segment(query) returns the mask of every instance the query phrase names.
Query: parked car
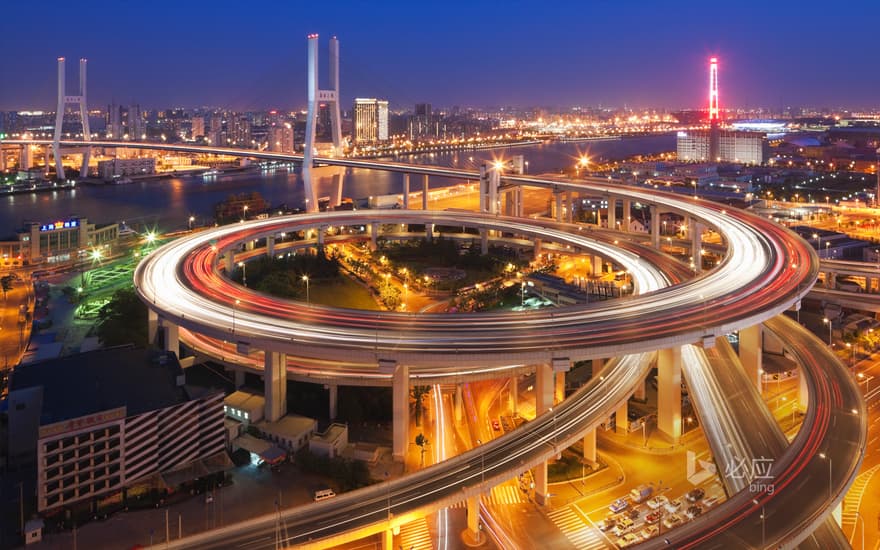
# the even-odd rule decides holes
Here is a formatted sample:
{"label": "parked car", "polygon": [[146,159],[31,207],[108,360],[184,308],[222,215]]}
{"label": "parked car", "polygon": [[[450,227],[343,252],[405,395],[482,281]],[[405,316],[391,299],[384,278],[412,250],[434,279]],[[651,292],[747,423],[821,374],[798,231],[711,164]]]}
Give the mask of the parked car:
{"label": "parked car", "polygon": [[677,514],[673,513],[673,514],[668,515],[664,518],[663,522],[663,526],[669,529],[673,528],[682,522],[682,518]]}
{"label": "parked car", "polygon": [[697,517],[702,514],[702,507],[698,505],[693,505],[689,507],[686,512],[686,516],[690,519],[693,519]]}
{"label": "parked car", "polygon": [[491,423],[492,425],[493,430],[498,431],[502,430],[499,422],[497,419],[492,419]]}
{"label": "parked car", "polygon": [[634,522],[628,517],[624,516],[618,519],[616,526],[611,530],[614,535],[619,537],[626,533],[634,526]]}
{"label": "parked car", "polygon": [[679,499],[675,499],[665,504],[665,508],[669,513],[673,513],[677,511],[681,506],[681,502]]}
{"label": "parked car", "polygon": [[614,513],[618,513],[624,510],[629,506],[627,500],[621,498],[616,500],[609,506],[609,510]]}
{"label": "parked car", "polygon": [[609,514],[607,517],[601,520],[597,523],[597,527],[604,532],[610,530],[616,526],[616,518],[613,514]]}
{"label": "parked car", "polygon": [[640,542],[640,537],[633,533],[627,533],[616,541],[617,547],[623,548],[631,546]]}
{"label": "parked car", "polygon": [[648,525],[640,531],[640,535],[643,540],[647,540],[659,534],[659,528],[655,525]]}
{"label": "parked car", "polygon": [[650,497],[653,492],[653,488],[647,485],[643,484],[631,490],[630,495],[631,499],[636,503],[640,503],[646,500]]}
{"label": "parked car", "polygon": [[711,507],[718,503],[719,500],[718,497],[709,497],[702,502],[703,506],[707,508]]}
{"label": "parked car", "polygon": [[645,516],[645,522],[649,524],[653,524],[659,522],[662,517],[662,513],[659,509],[651,512]]}
{"label": "parked car", "polygon": [[639,506],[635,506],[630,509],[628,513],[628,517],[633,520],[637,520],[641,514],[642,510]]}
{"label": "parked car", "polygon": [[705,491],[701,488],[695,488],[686,494],[686,498],[689,502],[694,503],[701,499],[705,496]]}
{"label": "parked car", "polygon": [[646,501],[647,506],[653,510],[655,510],[668,503],[669,501],[667,497],[663,495],[658,495]]}

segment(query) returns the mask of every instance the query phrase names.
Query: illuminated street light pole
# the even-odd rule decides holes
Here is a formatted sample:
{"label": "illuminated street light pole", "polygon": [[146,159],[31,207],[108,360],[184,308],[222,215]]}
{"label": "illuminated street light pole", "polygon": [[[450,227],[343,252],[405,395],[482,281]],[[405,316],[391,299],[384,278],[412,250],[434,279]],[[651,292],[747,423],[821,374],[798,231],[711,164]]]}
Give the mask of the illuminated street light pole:
{"label": "illuminated street light pole", "polygon": [[482,445],[482,441],[478,438],[476,441],[480,447],[481,455],[481,486],[485,488],[485,472],[484,453],[484,449]]}
{"label": "illuminated street light pole", "polygon": [[192,230],[194,221],[195,221],[195,217],[194,216],[190,216],[188,220],[188,226],[189,230]]}
{"label": "illuminated street light pole", "polygon": [[832,483],[832,458],[824,453],[819,453],[818,455],[819,457],[828,461],[829,469],[829,500],[831,500],[833,492]]}
{"label": "illuminated street light pole", "polygon": [[832,347],[832,323],[830,319],[826,317],[822,319],[824,324],[828,325],[829,333],[828,339],[828,343],[829,347]]}
{"label": "illuminated street light pole", "polygon": [[246,215],[248,208],[249,210],[249,205],[243,205],[243,220],[246,220]]}
{"label": "illuminated street light pole", "polygon": [[242,270],[242,282],[243,286],[247,287],[246,274],[246,263],[242,261],[238,263],[238,265]]}
{"label": "illuminated street light pole", "polygon": [[303,275],[302,278],[306,285],[307,297],[307,304],[310,304],[309,283],[309,279],[308,275]]}
{"label": "illuminated street light pole", "polygon": [[815,233],[811,236],[817,240],[817,252],[820,258],[821,258],[821,238],[819,234]]}

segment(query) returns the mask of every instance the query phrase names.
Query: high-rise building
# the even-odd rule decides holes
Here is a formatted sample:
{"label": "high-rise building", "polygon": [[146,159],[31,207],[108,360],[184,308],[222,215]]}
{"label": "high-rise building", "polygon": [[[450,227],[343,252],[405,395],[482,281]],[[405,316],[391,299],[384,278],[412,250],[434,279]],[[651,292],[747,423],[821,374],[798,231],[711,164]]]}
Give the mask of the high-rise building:
{"label": "high-rise building", "polygon": [[146,133],[146,127],[143,114],[138,104],[133,104],[129,106],[127,116],[127,127],[126,132],[131,140],[139,140],[143,139]]}
{"label": "high-rise building", "polygon": [[245,116],[239,115],[232,115],[229,119],[227,125],[228,145],[237,147],[248,148],[252,146],[251,139],[251,126],[249,121]]}
{"label": "high-rise building", "polygon": [[[760,132],[749,132],[714,128],[707,130],[696,130],[679,132],[677,138],[677,156],[679,161],[690,162],[694,161],[711,162],[732,162],[752,164],[761,164],[769,159],[769,144],[765,134]],[[713,150],[713,141],[717,142],[717,149]]]}
{"label": "high-rise building", "polygon": [[430,103],[419,103],[415,105],[415,117],[424,117],[429,120],[432,115],[432,107]]}
{"label": "high-rise building", "polygon": [[201,116],[196,116],[191,119],[191,139],[198,139],[206,135],[205,130],[205,118]]}
{"label": "high-rise building", "polygon": [[107,116],[107,123],[106,127],[107,137],[111,139],[121,139],[124,134],[121,113],[121,107],[115,103],[111,103],[108,107]]}
{"label": "high-rise building", "polygon": [[268,130],[268,150],[272,152],[290,153],[294,153],[294,135],[292,123],[286,122],[281,124],[270,126]]}
{"label": "high-rise building", "polygon": [[353,117],[354,121],[354,144],[374,144],[388,139],[388,101],[371,98],[355,98]]}
{"label": "high-rise building", "polygon": [[218,133],[222,130],[223,122],[223,117],[218,114],[213,114],[210,119],[210,132],[214,133]]}

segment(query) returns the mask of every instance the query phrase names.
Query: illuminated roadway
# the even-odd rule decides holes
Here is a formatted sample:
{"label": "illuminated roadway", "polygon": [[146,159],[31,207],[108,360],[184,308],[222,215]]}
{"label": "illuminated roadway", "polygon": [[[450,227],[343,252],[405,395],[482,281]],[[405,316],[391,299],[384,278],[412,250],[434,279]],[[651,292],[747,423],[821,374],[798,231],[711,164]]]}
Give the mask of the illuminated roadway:
{"label": "illuminated roadway", "polygon": [[[591,319],[594,324],[610,323],[611,334],[623,333],[622,339],[645,336],[629,329],[645,317],[652,317],[653,350],[725,333],[767,320],[801,297],[800,284],[815,281],[815,257],[802,241],[789,238],[777,225],[737,212],[721,213],[713,206],[697,201],[681,201],[655,193],[605,187],[603,192],[648,203],[659,203],[697,218],[718,230],[729,244],[728,254],[717,269],[691,282],[646,294],[616,305],[632,322],[614,326],[614,321]],[[288,530],[297,533],[290,542],[302,542],[354,527],[384,522],[389,512],[405,515],[421,508],[457,502],[485,478],[487,486],[540,462],[579,438],[591,421],[601,419],[614,404],[607,401],[626,397],[633,383],[646,371],[646,358],[635,353],[609,365],[600,375],[549,414],[542,415],[522,429],[447,462],[378,487],[343,495],[325,503],[283,513]],[[794,529],[811,530],[826,515],[828,505],[839,500],[857,469],[863,449],[864,425],[863,405],[849,409],[852,383],[838,372],[812,379],[808,421],[780,463],[789,466],[776,476],[776,494],[761,496],[758,504],[793,514],[801,522],[777,521],[776,532],[768,532],[766,523],[774,516],[769,511],[761,527],[767,542],[787,539]],[[517,331],[540,329],[536,324],[561,324],[553,329],[571,332],[552,339],[536,359],[533,341],[525,340],[514,349],[525,361],[548,360],[562,352],[570,358],[618,355],[605,349],[597,353],[580,351],[600,330],[562,308],[547,319],[497,319],[507,332],[507,345]],[[699,520],[671,532],[676,547],[692,547],[740,531],[752,538],[757,531],[753,521],[761,509],[747,492],[741,492]],[[375,329],[373,352],[377,358],[388,352],[409,364],[410,354],[437,354],[436,359],[460,353],[459,346],[449,347],[449,341],[466,340],[466,354],[486,355],[494,361],[504,361],[493,348],[492,330],[475,338],[445,326],[435,333],[437,347],[419,338],[418,329],[390,346]],[[820,502],[804,507],[801,495],[805,483],[823,476],[815,453],[823,449],[837,458],[838,476],[829,473],[829,496],[810,490]],[[521,177],[511,178],[525,184],[602,193],[603,189],[595,184],[570,184]],[[823,346],[797,340],[789,342],[802,364],[822,355]],[[230,533],[267,521],[260,519],[199,537],[201,543],[221,539],[228,544]],[[650,287],[649,267],[633,274],[645,291]],[[138,286],[145,300],[158,300],[157,286],[152,294],[144,284]],[[385,163],[341,164],[386,169]],[[626,256],[605,254],[630,269]],[[400,319],[382,319],[398,329],[405,328]],[[321,339],[320,335],[307,333],[310,346]],[[363,352],[369,349],[361,342],[348,347]],[[418,173],[420,168],[407,164],[405,172]],[[701,329],[686,330],[681,319]],[[654,540],[644,546],[665,545],[666,541]],[[654,282],[661,287],[664,279],[657,272]],[[577,243],[596,251],[596,244]],[[798,500],[784,506],[783,498]],[[584,329],[587,334],[579,336],[572,333]],[[382,489],[388,499],[383,507]],[[792,483],[792,490],[779,490]],[[439,216],[434,223],[448,221]],[[480,463],[486,464],[481,477]],[[463,316],[452,316],[460,323]]]}

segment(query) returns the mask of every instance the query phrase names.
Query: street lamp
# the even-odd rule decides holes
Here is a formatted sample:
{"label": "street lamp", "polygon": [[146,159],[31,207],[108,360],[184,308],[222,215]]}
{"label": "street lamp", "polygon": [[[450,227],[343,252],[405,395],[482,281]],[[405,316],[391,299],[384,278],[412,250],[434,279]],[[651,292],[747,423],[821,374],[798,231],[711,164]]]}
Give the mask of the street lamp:
{"label": "street lamp", "polygon": [[815,233],[811,236],[817,240],[817,252],[821,259],[821,238],[819,234]]}
{"label": "street lamp", "polygon": [[818,456],[823,459],[827,459],[829,468],[829,500],[831,500],[833,491],[832,486],[832,458],[824,453],[819,453]]}
{"label": "street lamp", "polygon": [[238,263],[238,265],[242,270],[242,282],[243,286],[247,287],[246,276],[246,263],[242,261]]}
{"label": "street lamp", "polygon": [[848,342],[847,341],[846,346],[851,352],[851,355],[850,366],[853,366],[855,363],[855,348],[852,343]]}
{"label": "street lamp", "polygon": [[828,339],[828,343],[829,347],[832,347],[832,323],[830,319],[826,317],[822,319],[824,324],[828,325],[829,334]]}
{"label": "street lamp", "polygon": [[870,380],[874,377],[868,376],[866,377],[864,373],[860,372],[859,374],[858,372],[858,377],[861,381],[863,378],[866,384],[866,394],[870,394]]}
{"label": "street lamp", "polygon": [[246,215],[248,208],[249,210],[249,205],[243,205],[243,220],[246,220]]}
{"label": "street lamp", "polygon": [[404,309],[406,309],[406,305],[408,300],[408,284],[406,283],[405,282],[403,286],[404,290]]}
{"label": "street lamp", "polygon": [[524,305],[524,294],[526,285],[525,281],[521,282],[521,307],[525,306]]}
{"label": "street lamp", "polygon": [[232,330],[233,336],[235,333],[235,309],[236,305],[240,304],[240,299],[236,299],[232,305]]}
{"label": "street lamp", "polygon": [[195,221],[195,217],[194,216],[190,216],[188,220],[188,224],[189,230],[192,230],[194,221]]}
{"label": "street lamp", "polygon": [[481,457],[481,486],[485,487],[485,472],[484,453],[485,455],[484,449],[482,446],[482,442],[479,438],[476,441],[480,447]]}
{"label": "street lamp", "polygon": [[306,285],[307,297],[307,304],[310,304],[309,285],[309,279],[308,275],[303,275],[302,277],[302,281],[304,281]]}
{"label": "street lamp", "polygon": [[[762,549],[766,545],[765,542],[766,537],[765,536],[765,524],[766,520],[765,507],[761,504],[761,514],[760,516],[762,528]],[[760,504],[757,499],[753,499],[753,502],[756,506]]]}

